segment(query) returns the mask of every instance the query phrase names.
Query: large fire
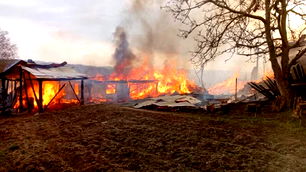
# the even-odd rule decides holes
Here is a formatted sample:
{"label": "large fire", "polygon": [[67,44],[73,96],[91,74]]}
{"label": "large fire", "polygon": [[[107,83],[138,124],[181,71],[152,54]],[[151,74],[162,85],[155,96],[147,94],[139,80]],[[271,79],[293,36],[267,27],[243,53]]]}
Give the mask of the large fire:
{"label": "large fire", "polygon": [[[141,65],[132,68],[127,74],[118,73],[114,72],[109,77],[105,76],[98,75],[92,79],[100,81],[107,80],[103,78],[113,81],[126,81],[128,85],[129,89],[129,97],[132,99],[140,99],[148,97],[156,97],[160,95],[171,94],[177,93],[180,94],[187,94],[199,89],[199,87],[192,81],[188,79],[187,71],[183,69],[177,69],[175,64],[175,60],[172,61],[170,60],[165,63],[163,68],[159,69],[156,69],[148,64],[145,59]],[[112,94],[116,93],[116,84],[108,84],[106,90],[106,94]],[[136,83],[132,81],[149,81],[147,82],[142,82]]]}
{"label": "large fire", "polygon": [[[151,52],[147,54],[143,51],[140,51],[137,56],[129,46],[127,36],[123,28],[118,27],[114,33],[115,51],[112,57],[115,63],[113,68],[114,70],[112,74],[106,75],[98,74],[85,84],[85,89],[82,90],[86,97],[86,101],[95,102],[104,102],[110,100],[119,101],[131,99],[140,99],[148,97],[155,97],[168,94],[187,94],[196,91],[202,91],[194,82],[188,79],[188,71],[177,67],[176,61],[180,58],[176,58],[177,53],[167,54],[167,59],[164,63],[164,66],[160,68],[154,67],[153,59],[157,60],[155,57],[155,53]],[[73,93],[66,93],[67,89],[62,89],[64,83],[54,82],[43,82],[43,106],[47,107],[58,104],[67,102],[72,103],[79,100],[70,98]],[[34,107],[38,108],[36,101],[39,89],[37,83],[34,84],[34,88],[29,87],[30,83],[26,83],[27,87],[27,95],[24,95],[23,101],[30,98]],[[74,95],[77,96],[80,88],[75,83],[73,87],[69,82],[70,87],[75,91]],[[30,101],[24,101],[23,105],[30,106]],[[66,99],[67,95],[70,99]]]}
{"label": "large fire", "polygon": [[198,88],[194,82],[188,79],[187,70],[181,69],[178,68],[176,63],[179,58],[176,58],[177,54],[175,53],[171,53],[165,54],[167,57],[163,67],[159,68],[154,67],[153,59],[157,60],[161,58],[156,57],[157,53],[149,52],[145,51],[153,47],[147,47],[143,49],[136,55],[130,47],[125,30],[121,27],[117,27],[114,36],[115,50],[113,55],[114,65],[114,72],[108,76],[98,75],[92,79],[99,81],[105,81],[107,84],[105,89],[106,95],[104,95],[107,100],[108,95],[112,95],[120,92],[120,98],[124,98],[124,95],[128,94],[128,98],[135,99],[140,99],[148,97],[156,97],[160,95],[177,93],[180,94],[192,93],[197,88]]}
{"label": "large fire", "polygon": [[[64,87],[68,87],[67,83],[64,85],[57,81],[44,81],[42,85],[42,91],[43,101],[42,103],[44,108],[49,107],[53,107],[65,103],[78,103],[78,101],[76,98],[72,98],[66,99],[66,94],[67,96],[66,90],[68,90],[69,89],[64,89]],[[34,81],[33,80],[32,85],[29,81],[27,84],[26,93],[24,89],[23,92],[23,107],[33,108],[34,109],[38,109],[38,105],[36,99],[39,99],[39,89],[38,82]],[[76,94],[77,96],[79,91],[78,85],[76,82],[73,87]],[[17,108],[20,106],[19,101],[18,99],[16,103],[13,108]],[[33,107],[28,107],[28,106],[32,106]]]}

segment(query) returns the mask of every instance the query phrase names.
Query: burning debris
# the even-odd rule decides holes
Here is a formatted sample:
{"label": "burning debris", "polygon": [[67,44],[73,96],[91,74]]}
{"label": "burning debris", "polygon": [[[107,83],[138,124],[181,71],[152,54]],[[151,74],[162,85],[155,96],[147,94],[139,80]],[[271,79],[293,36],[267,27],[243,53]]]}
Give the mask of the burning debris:
{"label": "burning debris", "polygon": [[277,85],[276,81],[268,77],[267,76],[265,81],[264,79],[261,83],[251,82],[248,83],[251,87],[266,97],[271,100],[275,99],[278,96],[280,96],[280,92]]}

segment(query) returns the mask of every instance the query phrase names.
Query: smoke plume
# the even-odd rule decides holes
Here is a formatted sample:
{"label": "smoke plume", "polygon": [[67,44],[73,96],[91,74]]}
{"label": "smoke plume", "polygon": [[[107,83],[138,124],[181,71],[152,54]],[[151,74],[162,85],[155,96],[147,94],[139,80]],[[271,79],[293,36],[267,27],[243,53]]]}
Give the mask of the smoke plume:
{"label": "smoke plume", "polygon": [[133,66],[133,61],[135,58],[136,57],[131,50],[130,50],[126,32],[125,32],[124,28],[121,27],[117,27],[115,32],[114,35],[114,39],[116,47],[113,57],[115,61],[115,72],[118,74],[128,74],[129,72]]}
{"label": "smoke plume", "polygon": [[161,0],[131,0],[132,4],[130,9],[128,11],[127,19],[125,24],[129,30],[133,34],[132,41],[135,46],[139,49],[148,53],[151,54],[155,51],[156,52],[167,54],[173,54],[182,53],[178,50],[182,49],[181,44],[181,39],[177,37],[178,29],[179,27],[173,21],[160,7],[162,5]]}
{"label": "smoke plume", "polygon": [[[178,27],[173,21],[164,11],[160,10],[161,0],[131,0],[130,8],[126,11],[121,23],[116,29],[114,36],[115,44],[116,48],[113,57],[115,64],[115,72],[117,76],[128,76],[133,68],[143,66],[145,65],[147,70],[154,69],[154,66],[162,67],[164,65],[163,61],[170,58],[177,63],[186,64],[186,59],[179,59],[183,51],[187,52],[188,46],[184,45],[179,37],[177,37]],[[136,79],[142,79],[141,77]]]}

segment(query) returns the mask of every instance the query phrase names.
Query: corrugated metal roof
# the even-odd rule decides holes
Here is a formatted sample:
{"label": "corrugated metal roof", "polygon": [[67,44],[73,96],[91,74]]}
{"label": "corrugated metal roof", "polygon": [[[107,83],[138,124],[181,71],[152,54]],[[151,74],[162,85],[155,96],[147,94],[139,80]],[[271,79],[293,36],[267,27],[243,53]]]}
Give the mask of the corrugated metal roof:
{"label": "corrugated metal roof", "polygon": [[66,80],[81,79],[87,79],[87,76],[84,74],[76,72],[75,70],[69,67],[64,66],[60,67],[51,68],[45,69],[47,68],[31,68],[23,66],[21,68],[27,71],[33,75],[38,79],[53,80],[58,80],[62,79]]}
{"label": "corrugated metal roof", "polygon": [[139,103],[133,107],[137,108],[141,108],[153,105],[163,107],[196,107],[196,104],[200,103],[201,101],[191,96],[185,95],[173,95],[169,96],[163,96],[155,98],[152,98],[143,102]]}
{"label": "corrugated metal roof", "polygon": [[3,73],[10,69],[10,68],[14,66],[20,62],[24,62],[23,60],[15,59],[0,59],[0,73]]}

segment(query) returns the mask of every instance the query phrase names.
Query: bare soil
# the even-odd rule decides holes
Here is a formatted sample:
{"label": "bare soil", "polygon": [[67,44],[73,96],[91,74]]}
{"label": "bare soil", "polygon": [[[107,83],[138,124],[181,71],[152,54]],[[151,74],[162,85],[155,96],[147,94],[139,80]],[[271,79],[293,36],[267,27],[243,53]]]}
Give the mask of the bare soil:
{"label": "bare soil", "polygon": [[120,171],[124,170],[139,171],[212,171],[235,170],[258,171],[306,171],[306,130],[298,126],[298,121],[291,120],[288,113],[278,114],[259,114],[255,118],[254,114],[239,114],[217,115],[198,113],[156,112],[145,110],[140,110],[114,105],[103,104],[99,105],[90,105],[69,108],[64,110],[48,112],[38,115],[26,115],[10,117],[1,117],[0,122],[0,171]]}

